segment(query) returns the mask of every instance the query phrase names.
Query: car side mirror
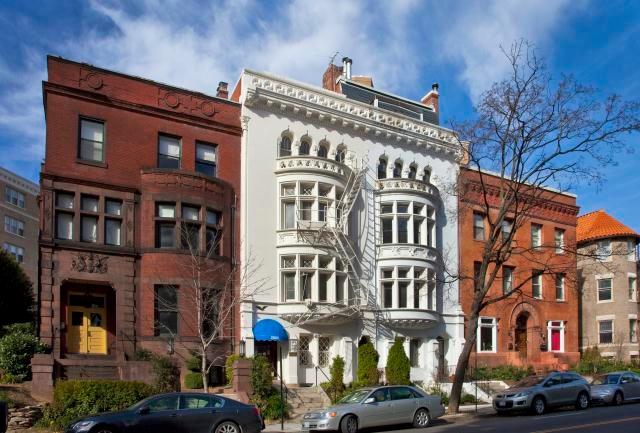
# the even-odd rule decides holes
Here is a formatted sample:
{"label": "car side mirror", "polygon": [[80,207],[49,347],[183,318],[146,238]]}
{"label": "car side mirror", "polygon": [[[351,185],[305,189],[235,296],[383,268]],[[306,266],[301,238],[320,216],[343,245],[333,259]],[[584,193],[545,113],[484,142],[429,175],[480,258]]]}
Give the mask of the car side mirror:
{"label": "car side mirror", "polygon": [[375,398],[371,397],[367,398],[364,402],[364,404],[371,404],[376,402]]}
{"label": "car side mirror", "polygon": [[624,384],[630,383],[629,382],[629,380],[624,379],[619,383]]}
{"label": "car side mirror", "polygon": [[137,413],[140,415],[146,415],[150,413],[150,408],[145,406],[145,407],[140,408]]}

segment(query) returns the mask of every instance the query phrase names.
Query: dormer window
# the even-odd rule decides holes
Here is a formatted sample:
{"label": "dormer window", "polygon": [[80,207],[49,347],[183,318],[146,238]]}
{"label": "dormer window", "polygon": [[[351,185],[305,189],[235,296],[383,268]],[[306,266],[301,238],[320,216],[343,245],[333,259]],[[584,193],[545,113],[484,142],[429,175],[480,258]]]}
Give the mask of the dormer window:
{"label": "dormer window", "polygon": [[393,173],[393,177],[395,178],[399,178],[402,177],[403,164],[399,161],[396,161],[394,165]]}
{"label": "dormer window", "polygon": [[328,156],[328,148],[327,144],[323,143],[324,144],[320,144],[318,150],[318,157],[325,158]]}
{"label": "dormer window", "polygon": [[290,137],[286,136],[283,136],[280,141],[279,152],[279,157],[284,157],[291,156],[292,151],[291,148],[291,141]]}
{"label": "dormer window", "polygon": [[386,178],[387,166],[387,162],[386,158],[382,157],[379,160],[377,177],[379,178],[377,179],[384,179]]}
{"label": "dormer window", "polygon": [[417,172],[417,168],[416,166],[412,164],[409,169],[409,171],[408,175],[409,179],[416,179]]}
{"label": "dormer window", "polygon": [[310,144],[308,140],[302,140],[300,143],[298,155],[309,155],[310,153]]}

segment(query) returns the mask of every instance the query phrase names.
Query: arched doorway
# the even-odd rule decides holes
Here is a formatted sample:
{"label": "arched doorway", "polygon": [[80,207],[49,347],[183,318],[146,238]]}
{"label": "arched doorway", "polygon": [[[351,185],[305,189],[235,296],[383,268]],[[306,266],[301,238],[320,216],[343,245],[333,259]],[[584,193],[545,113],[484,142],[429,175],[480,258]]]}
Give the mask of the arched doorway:
{"label": "arched doorway", "polygon": [[527,332],[529,316],[529,312],[522,312],[517,316],[515,326],[515,346],[521,357],[526,358],[527,356]]}

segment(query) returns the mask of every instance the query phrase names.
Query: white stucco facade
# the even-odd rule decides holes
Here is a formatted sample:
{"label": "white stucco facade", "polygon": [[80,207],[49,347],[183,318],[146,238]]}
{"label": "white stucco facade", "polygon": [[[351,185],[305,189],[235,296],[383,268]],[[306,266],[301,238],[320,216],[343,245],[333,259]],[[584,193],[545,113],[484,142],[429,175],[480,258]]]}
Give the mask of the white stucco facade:
{"label": "white stucco facade", "polygon": [[[273,348],[254,341],[252,329],[263,318],[277,319],[288,332],[290,341],[282,344],[285,383],[313,384],[327,380],[331,359],[340,354],[346,361],[345,383],[351,382],[356,376],[358,343],[364,338],[371,340],[380,355],[379,368],[384,369],[388,350],[395,339],[401,337],[412,360],[412,381],[431,382],[439,368],[447,375],[455,365],[464,341],[463,316],[458,297],[458,282],[448,281],[443,268],[458,269],[457,198],[443,194],[438,187],[452,183],[458,174],[458,147],[451,133],[444,128],[348,99],[341,94],[263,73],[244,71],[240,84],[243,121],[241,215],[241,252],[243,264],[253,263],[252,280],[265,282],[252,301],[240,306],[241,335],[248,355]],[[379,176],[380,157],[387,161],[387,169]]]}

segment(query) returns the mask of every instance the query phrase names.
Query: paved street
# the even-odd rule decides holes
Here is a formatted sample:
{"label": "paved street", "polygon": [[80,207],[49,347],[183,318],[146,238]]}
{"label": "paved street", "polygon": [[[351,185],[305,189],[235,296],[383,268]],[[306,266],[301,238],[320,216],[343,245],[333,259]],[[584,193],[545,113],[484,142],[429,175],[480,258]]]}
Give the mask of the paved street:
{"label": "paved street", "polygon": [[[560,410],[554,411],[539,417],[532,416],[527,414],[500,416],[493,414],[480,415],[472,417],[466,416],[443,419],[435,421],[427,431],[431,433],[448,432],[463,433],[467,432],[534,433],[570,432],[589,433],[595,432],[604,433],[627,433],[640,432],[640,404],[629,404],[619,407],[593,407],[586,411]],[[405,433],[422,433],[426,431],[410,428],[399,428],[392,430],[372,430]]]}

